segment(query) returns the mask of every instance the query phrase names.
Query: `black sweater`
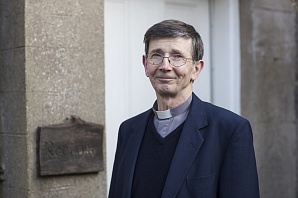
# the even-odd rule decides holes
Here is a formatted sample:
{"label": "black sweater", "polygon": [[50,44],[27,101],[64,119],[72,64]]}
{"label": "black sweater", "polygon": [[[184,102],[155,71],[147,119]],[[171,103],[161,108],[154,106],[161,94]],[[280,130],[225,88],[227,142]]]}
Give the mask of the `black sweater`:
{"label": "black sweater", "polygon": [[166,179],[177,144],[183,127],[183,123],[167,136],[164,138],[161,137],[156,130],[153,123],[153,117],[150,118],[147,127],[141,146],[138,156],[135,169],[134,176],[132,191],[132,198],[157,198],[161,197],[163,189]]}

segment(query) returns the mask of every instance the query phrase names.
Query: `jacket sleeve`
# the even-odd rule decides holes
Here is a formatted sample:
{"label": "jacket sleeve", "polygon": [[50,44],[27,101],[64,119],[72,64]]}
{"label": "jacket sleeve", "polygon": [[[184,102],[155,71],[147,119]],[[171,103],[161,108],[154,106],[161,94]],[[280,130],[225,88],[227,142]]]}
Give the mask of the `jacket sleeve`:
{"label": "jacket sleeve", "polygon": [[115,156],[113,168],[111,180],[109,192],[108,198],[113,198],[117,197],[116,187],[116,183],[118,172],[118,168],[120,159],[121,145],[122,140],[120,131],[121,127],[119,129],[117,142],[117,146]]}
{"label": "jacket sleeve", "polygon": [[226,150],[222,166],[220,171],[219,196],[221,198],[259,198],[259,192],[257,171],[256,164],[255,155],[253,145],[253,137],[251,127],[247,120],[241,120],[235,129],[231,137],[228,145]]}

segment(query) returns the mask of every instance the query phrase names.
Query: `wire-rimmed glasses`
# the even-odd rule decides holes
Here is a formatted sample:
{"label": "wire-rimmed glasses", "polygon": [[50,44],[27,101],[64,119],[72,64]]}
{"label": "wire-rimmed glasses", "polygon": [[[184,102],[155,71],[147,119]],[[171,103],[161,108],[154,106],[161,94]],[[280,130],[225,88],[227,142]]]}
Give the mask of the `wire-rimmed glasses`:
{"label": "wire-rimmed glasses", "polygon": [[157,66],[161,64],[163,62],[164,58],[167,58],[170,64],[171,65],[175,67],[179,67],[185,65],[188,60],[192,60],[192,58],[187,58],[180,54],[173,54],[167,57],[162,55],[163,54],[155,53],[151,53],[147,55],[146,55],[148,63],[152,64],[150,65],[155,65]]}

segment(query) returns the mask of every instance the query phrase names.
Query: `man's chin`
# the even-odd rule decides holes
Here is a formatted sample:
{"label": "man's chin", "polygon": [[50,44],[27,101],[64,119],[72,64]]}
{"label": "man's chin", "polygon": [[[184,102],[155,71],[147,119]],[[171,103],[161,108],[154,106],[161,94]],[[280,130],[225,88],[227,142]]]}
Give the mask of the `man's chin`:
{"label": "man's chin", "polygon": [[176,92],[173,91],[169,89],[158,89],[157,93],[161,96],[166,97],[174,97],[176,94],[177,96]]}

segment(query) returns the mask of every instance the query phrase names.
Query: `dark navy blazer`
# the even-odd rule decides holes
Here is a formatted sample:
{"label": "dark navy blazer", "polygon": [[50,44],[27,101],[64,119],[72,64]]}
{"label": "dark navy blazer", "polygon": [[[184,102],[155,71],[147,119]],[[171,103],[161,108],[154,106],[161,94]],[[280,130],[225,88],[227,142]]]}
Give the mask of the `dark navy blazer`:
{"label": "dark navy blazer", "polygon": [[[202,101],[193,93],[193,99],[191,105],[189,114],[185,122],[168,174],[164,187],[162,198],[259,198],[259,192],[257,171],[253,143],[252,131],[249,122],[245,119],[227,110]],[[145,112],[127,120],[121,124],[119,130],[117,147],[114,164],[109,194],[109,198],[130,198],[136,161],[148,120],[153,111],[151,109]]]}

